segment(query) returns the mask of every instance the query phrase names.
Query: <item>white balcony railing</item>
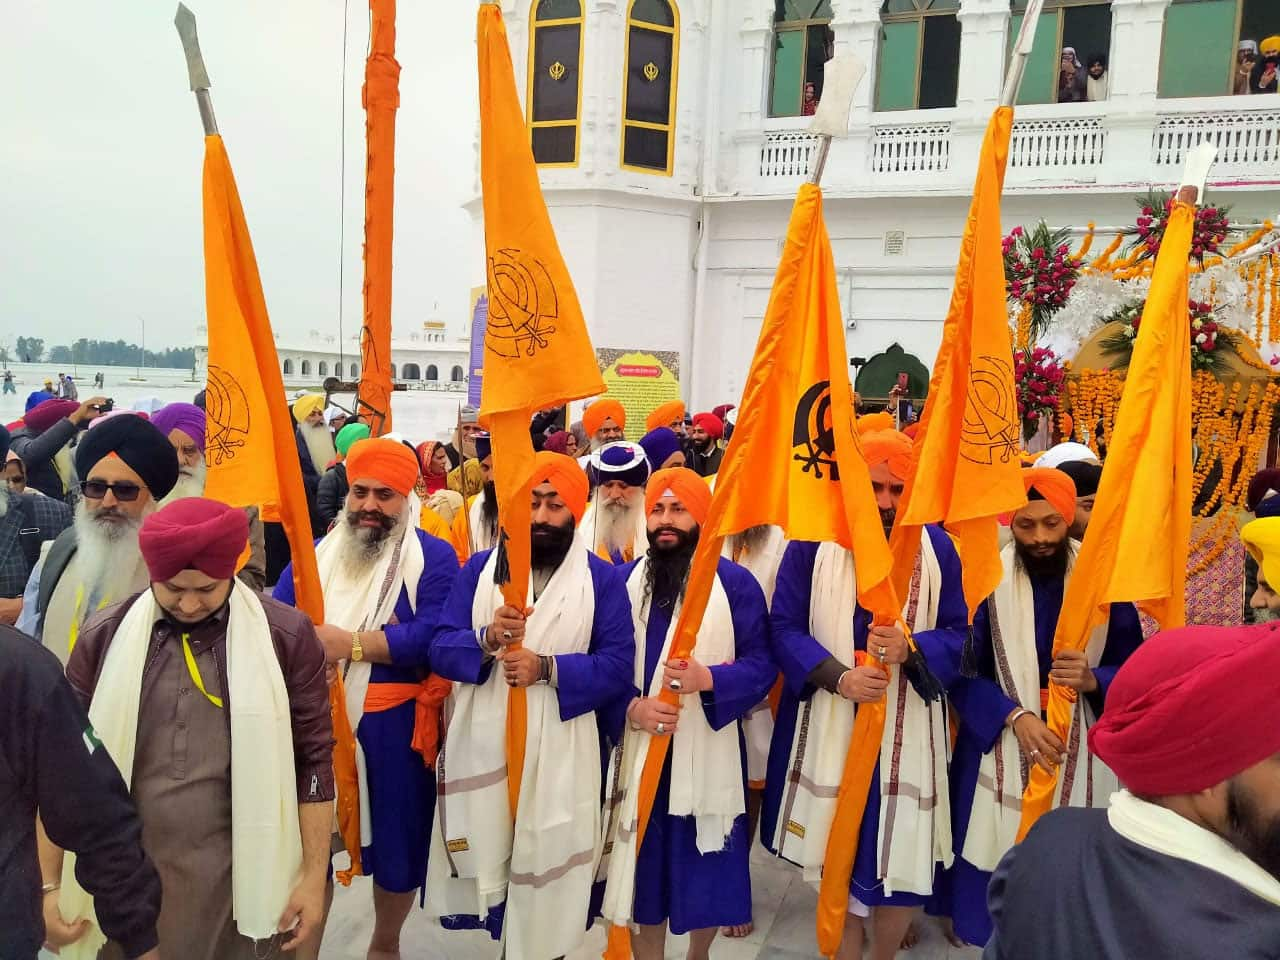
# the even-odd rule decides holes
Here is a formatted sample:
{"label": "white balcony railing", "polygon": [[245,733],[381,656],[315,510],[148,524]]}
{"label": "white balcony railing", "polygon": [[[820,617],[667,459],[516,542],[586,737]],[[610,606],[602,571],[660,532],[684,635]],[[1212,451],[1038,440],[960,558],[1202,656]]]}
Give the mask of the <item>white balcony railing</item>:
{"label": "white balcony railing", "polygon": [[919,123],[874,126],[871,141],[870,166],[872,173],[885,174],[938,173],[950,170],[952,127],[951,122],[927,122]]}
{"label": "white balcony railing", "polygon": [[791,178],[808,176],[817,140],[815,135],[802,131],[773,131],[766,133],[760,151],[759,176],[763,179]]}
{"label": "white balcony railing", "polygon": [[[1187,150],[1206,139],[1218,148],[1216,172],[1235,172],[1274,177],[1280,174],[1280,110],[1229,109],[1197,110],[1180,108],[1175,112],[1159,112],[1152,138],[1152,161],[1160,167],[1180,167]],[[1230,106],[1242,105],[1240,100],[1230,101]],[[1251,108],[1256,101],[1244,101]],[[1191,107],[1195,101],[1182,101]]]}
{"label": "white balcony railing", "polygon": [[1102,163],[1107,137],[1102,116],[1046,118],[1042,119],[1016,120],[1012,132],[1008,164],[1010,168],[1040,170],[1059,172],[1063,168],[1092,167]]}

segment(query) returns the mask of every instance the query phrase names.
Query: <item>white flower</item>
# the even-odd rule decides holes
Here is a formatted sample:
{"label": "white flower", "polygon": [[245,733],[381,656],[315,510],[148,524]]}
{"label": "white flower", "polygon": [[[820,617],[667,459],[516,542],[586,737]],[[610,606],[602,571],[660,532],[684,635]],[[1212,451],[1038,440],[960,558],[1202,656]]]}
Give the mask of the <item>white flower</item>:
{"label": "white flower", "polygon": [[1194,342],[1198,345],[1202,345],[1206,343],[1209,338],[1207,334],[1201,333],[1195,337]]}

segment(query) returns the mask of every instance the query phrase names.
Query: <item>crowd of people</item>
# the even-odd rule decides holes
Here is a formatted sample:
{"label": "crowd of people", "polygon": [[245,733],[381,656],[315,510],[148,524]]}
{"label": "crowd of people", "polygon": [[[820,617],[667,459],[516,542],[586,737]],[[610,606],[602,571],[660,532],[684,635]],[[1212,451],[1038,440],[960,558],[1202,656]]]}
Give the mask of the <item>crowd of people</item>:
{"label": "crowd of people", "polygon": [[[835,543],[790,542],[772,525],[739,531],[726,540],[692,656],[671,656],[674,628],[736,410],[729,405],[689,417],[679,400],[653,410],[633,443],[624,406],[605,396],[570,423],[563,409],[540,412],[531,425],[531,576],[526,604],[505,600],[491,438],[465,407],[450,437],[415,444],[397,434],[370,437],[370,426],[315,393],[291,401],[324,604],[321,623],[300,611],[287,540],[276,523],[207,498],[203,397],[146,412],[113,410],[109,399],[31,398],[24,418],[0,433],[7,488],[0,502],[0,616],[0,688],[0,956],[29,958],[45,943],[72,957],[259,958],[279,948],[316,958],[335,884],[371,877],[371,959],[400,957],[402,927],[416,905],[449,930],[487,930],[511,960],[550,960],[575,951],[594,921],[628,927],[638,960],[664,958],[669,934],[689,934],[689,960],[705,960],[716,936],[742,937],[753,929],[749,851],[756,840],[816,885],[833,842],[856,844],[841,958],[890,958],[928,921],[993,958],[1192,956],[1274,957],[1280,931],[1280,724],[1267,722],[1280,689],[1280,637],[1273,622],[1238,628],[1192,627],[1146,638],[1135,606],[1117,602],[1085,651],[1054,653],[1054,633],[1103,468],[1088,446],[1059,444],[1022,471],[1028,503],[1007,519],[1001,583],[969,623],[956,547],[941,526],[922,537],[901,626],[878,626],[857,601],[852,554]],[[1256,571],[1249,602],[1263,622],[1280,612],[1280,473],[1260,473],[1243,539]],[[859,440],[886,535],[911,468],[914,428],[876,412],[858,419]],[[883,702],[888,716],[857,836],[830,837],[856,711]],[[1033,765],[1059,775],[1055,809],[1017,844],[1023,794]],[[670,738],[647,829],[638,794],[652,738]],[[1073,690],[1075,713],[1065,738],[1051,731],[1043,714],[1050,682]],[[917,651],[946,694],[929,695]]]}
{"label": "crowd of people", "polygon": [[1234,95],[1272,93],[1280,92],[1280,35],[1266,37],[1261,43],[1252,39],[1244,39],[1238,44],[1236,66],[1233,82]]}

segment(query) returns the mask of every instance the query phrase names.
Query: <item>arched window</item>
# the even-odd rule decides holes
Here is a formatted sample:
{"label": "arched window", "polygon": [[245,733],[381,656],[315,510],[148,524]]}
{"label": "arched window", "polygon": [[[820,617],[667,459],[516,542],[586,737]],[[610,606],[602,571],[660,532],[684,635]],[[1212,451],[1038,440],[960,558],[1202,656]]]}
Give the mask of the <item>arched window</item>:
{"label": "arched window", "polygon": [[434,364],[427,365],[425,379],[428,381],[438,381],[438,367]]}
{"label": "arched window", "polygon": [[[1105,68],[1110,46],[1111,30],[1110,0],[1047,0],[1036,26],[1035,42],[1019,91],[1018,104],[1025,104],[1086,101],[1089,97],[1088,71],[1091,60],[1101,57]],[[1027,6],[1027,0],[1012,0],[1008,48],[1010,56]],[[1094,99],[1105,99],[1105,85],[1094,83],[1092,89]],[[1070,69],[1064,64],[1063,51],[1069,47],[1075,52]],[[1203,58],[1203,51],[1198,51],[1191,59]],[[1180,63],[1179,71],[1187,69],[1188,63]]]}
{"label": "arched window", "polygon": [[397,366],[394,364],[390,364],[389,369],[390,375],[393,380],[398,379],[397,374]]}
{"label": "arched window", "polygon": [[328,372],[328,366],[326,361],[320,361],[318,365],[318,375],[322,377],[326,376]]}
{"label": "arched window", "polygon": [[293,361],[287,357],[283,362],[283,375],[288,376],[293,374]]}
{"label": "arched window", "polygon": [[540,165],[559,166],[576,166],[578,157],[581,84],[583,14],[580,0],[532,0],[531,15],[527,116],[535,161]]}
{"label": "arched window", "polygon": [[349,368],[350,374],[350,378],[355,381],[359,375],[359,368],[356,363],[352,363]]}
{"label": "arched window", "polygon": [[773,117],[801,116],[813,113],[821,96],[825,63],[834,55],[834,34],[829,25],[832,15],[831,0],[779,0],[776,5],[769,106],[769,115]]}
{"label": "arched window", "polygon": [[462,382],[464,378],[464,371],[462,366],[458,365],[453,365],[451,373],[451,380],[456,383],[458,382]]}
{"label": "arched window", "polygon": [[679,18],[675,4],[664,0],[630,0],[627,26],[626,63],[624,70],[624,116],[621,151],[623,167],[650,173],[671,175],[674,146],[674,129],[678,66]]}
{"label": "arched window", "polygon": [[1273,0],[1174,0],[1165,13],[1158,86],[1158,97],[1171,98],[1251,94],[1264,69],[1258,46],[1263,39],[1280,33],[1280,5]]}
{"label": "arched window", "polygon": [[405,363],[401,369],[402,379],[414,381],[421,379],[420,367],[414,363]]}
{"label": "arched window", "polygon": [[336,359],[333,364],[333,373],[335,377],[342,378],[342,363],[340,359]]}
{"label": "arched window", "polygon": [[877,64],[876,110],[883,111],[955,107],[958,82],[961,29],[956,13],[960,5],[959,0],[884,0],[881,10],[882,24]]}
{"label": "arched window", "polygon": [[309,376],[311,373],[311,362],[305,359],[301,361],[301,369],[300,371],[302,376]]}

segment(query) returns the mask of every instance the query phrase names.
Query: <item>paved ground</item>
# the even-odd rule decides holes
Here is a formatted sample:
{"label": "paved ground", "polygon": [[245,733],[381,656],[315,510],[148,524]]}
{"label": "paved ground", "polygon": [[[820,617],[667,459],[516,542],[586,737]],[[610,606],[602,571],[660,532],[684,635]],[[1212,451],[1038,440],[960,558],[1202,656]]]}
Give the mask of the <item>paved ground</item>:
{"label": "paved ground", "polygon": [[[815,892],[800,880],[798,872],[766,855],[758,845],[753,856],[753,896],[756,930],[751,937],[739,941],[717,938],[710,955],[717,960],[795,960],[818,957],[814,931]],[[363,960],[373,922],[368,882],[357,879],[349,889],[338,889],[321,954],[322,960]],[[497,960],[499,948],[483,934],[446,932],[416,910],[407,923],[402,943],[404,960]],[[918,924],[922,941],[915,949],[898,955],[913,960],[977,960],[981,952],[976,949],[957,950],[949,946],[930,920]],[[602,928],[592,929],[585,947],[571,956],[570,960],[593,960],[600,956],[604,940]],[[671,938],[666,955],[673,960],[684,957],[684,938]]]}

